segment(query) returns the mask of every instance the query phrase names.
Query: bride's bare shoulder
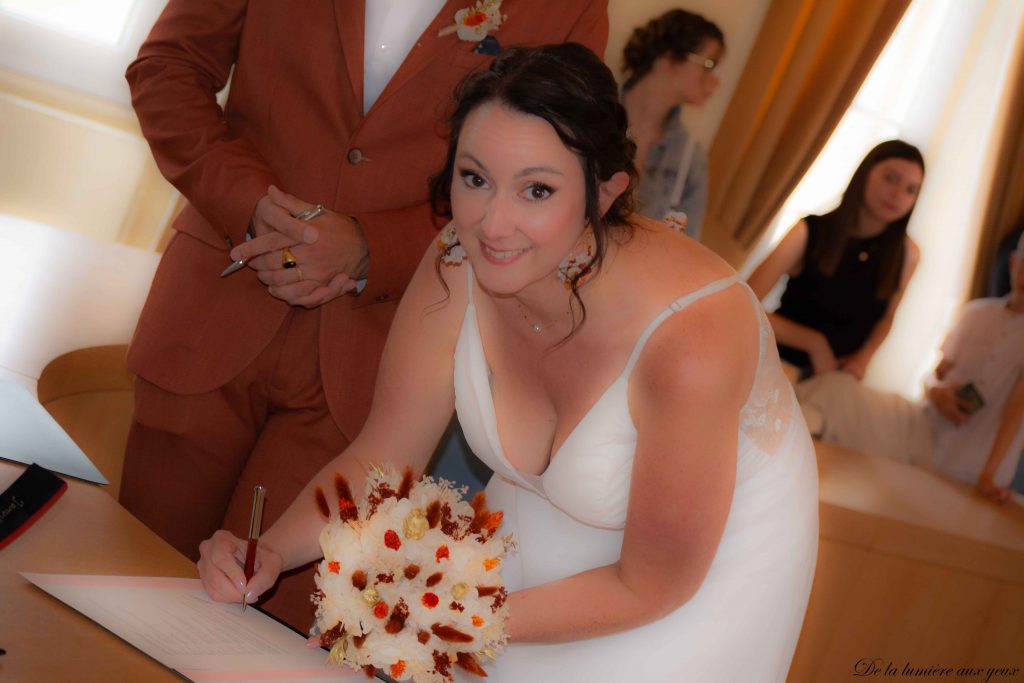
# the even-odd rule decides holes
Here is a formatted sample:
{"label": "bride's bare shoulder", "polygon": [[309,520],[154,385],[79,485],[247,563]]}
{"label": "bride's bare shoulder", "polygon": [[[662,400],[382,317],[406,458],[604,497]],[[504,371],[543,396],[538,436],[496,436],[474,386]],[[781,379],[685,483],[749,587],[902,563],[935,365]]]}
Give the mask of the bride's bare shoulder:
{"label": "bride's bare shoulder", "polygon": [[735,274],[735,270],[722,258],[695,240],[671,228],[667,223],[634,214],[631,220],[632,228],[630,237],[619,250],[627,278],[643,280],[646,291],[674,293],[676,297],[697,289],[709,283]]}
{"label": "bride's bare shoulder", "polygon": [[[666,320],[651,338],[637,371],[655,376],[669,366],[677,368],[681,386],[694,379],[694,373],[706,375],[710,381],[730,368],[748,370],[749,360],[757,356],[759,320],[753,300],[744,287],[734,284],[718,290],[712,289]],[[693,239],[680,234],[658,221],[637,217],[633,235],[616,256],[621,260],[618,276],[629,282],[636,309],[644,308],[643,316],[652,317],[672,303],[713,283],[736,275],[736,271],[719,256]]]}

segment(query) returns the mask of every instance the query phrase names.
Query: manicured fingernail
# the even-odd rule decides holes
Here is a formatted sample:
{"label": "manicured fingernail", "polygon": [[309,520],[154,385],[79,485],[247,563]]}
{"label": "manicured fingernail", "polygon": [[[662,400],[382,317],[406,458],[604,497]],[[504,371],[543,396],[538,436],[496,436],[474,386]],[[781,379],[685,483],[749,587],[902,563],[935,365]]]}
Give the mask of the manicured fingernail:
{"label": "manicured fingernail", "polygon": [[233,249],[230,253],[229,255],[231,259],[231,260],[236,261],[240,260],[240,253],[237,249]]}
{"label": "manicured fingernail", "polygon": [[245,602],[250,604],[254,602],[255,602],[255,597],[251,591],[250,592],[246,592],[244,597],[245,601]]}
{"label": "manicured fingernail", "polygon": [[316,242],[318,238],[318,229],[311,227],[306,227],[303,233],[303,242],[310,244]]}

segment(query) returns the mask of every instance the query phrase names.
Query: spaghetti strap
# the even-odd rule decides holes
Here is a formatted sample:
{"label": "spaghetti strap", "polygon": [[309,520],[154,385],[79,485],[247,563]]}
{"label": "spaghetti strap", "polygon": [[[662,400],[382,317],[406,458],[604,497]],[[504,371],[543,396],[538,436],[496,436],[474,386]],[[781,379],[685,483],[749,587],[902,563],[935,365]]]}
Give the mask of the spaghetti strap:
{"label": "spaghetti strap", "polygon": [[696,301],[725,289],[739,281],[738,275],[734,274],[711,282],[697,290],[681,297],[671,303],[649,323],[637,341],[624,369],[623,376],[629,376],[639,356],[651,335],[669,316],[684,309]]}

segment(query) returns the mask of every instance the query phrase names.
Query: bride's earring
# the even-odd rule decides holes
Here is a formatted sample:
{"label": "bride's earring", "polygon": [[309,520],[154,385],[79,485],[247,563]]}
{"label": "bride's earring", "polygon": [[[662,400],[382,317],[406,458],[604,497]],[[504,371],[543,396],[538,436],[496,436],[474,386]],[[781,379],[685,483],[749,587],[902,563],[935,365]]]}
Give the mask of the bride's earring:
{"label": "bride's earring", "polygon": [[440,234],[436,245],[440,253],[439,257],[442,264],[448,266],[459,266],[465,261],[467,257],[465,252],[458,240],[454,222],[452,221],[447,224]]}
{"label": "bride's earring", "polygon": [[584,239],[583,249],[571,252],[559,265],[557,271],[566,289],[571,290],[574,280],[579,287],[590,273],[591,267],[594,259],[593,248],[589,240]]}

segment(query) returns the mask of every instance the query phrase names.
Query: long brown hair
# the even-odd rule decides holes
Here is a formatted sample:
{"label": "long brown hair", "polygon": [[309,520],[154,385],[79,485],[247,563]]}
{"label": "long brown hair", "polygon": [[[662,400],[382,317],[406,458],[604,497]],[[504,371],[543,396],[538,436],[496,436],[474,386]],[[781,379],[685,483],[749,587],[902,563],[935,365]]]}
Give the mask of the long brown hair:
{"label": "long brown hair", "polygon": [[[843,195],[839,206],[822,217],[827,227],[808,251],[805,261],[815,264],[819,271],[828,276],[834,275],[845,249],[856,228],[864,200],[864,195],[868,177],[875,165],[887,159],[894,158],[910,161],[920,166],[923,174],[925,167],[923,156],[916,146],[901,140],[888,140],[877,145],[866,155],[854,173]],[[881,234],[878,254],[880,275],[875,294],[879,299],[888,299],[898,287],[904,259],[906,230],[914,207],[904,216],[890,223]]]}

